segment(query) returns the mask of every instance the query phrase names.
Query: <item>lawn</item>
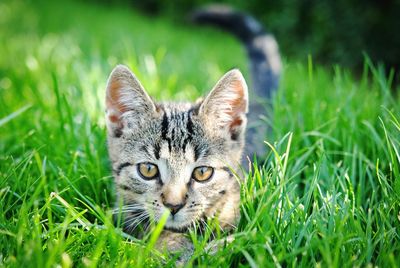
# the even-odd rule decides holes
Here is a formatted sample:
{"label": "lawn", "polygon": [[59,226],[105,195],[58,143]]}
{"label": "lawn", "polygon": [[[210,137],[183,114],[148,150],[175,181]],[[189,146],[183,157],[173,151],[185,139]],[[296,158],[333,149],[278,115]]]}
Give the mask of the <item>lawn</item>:
{"label": "lawn", "polygon": [[[99,6],[91,2],[4,0],[0,4],[0,267],[85,267],[110,266],[125,267],[174,266],[175,258],[153,251],[156,231],[140,242],[114,227],[111,212],[115,196],[106,147],[104,119],[104,101],[106,78],[117,63],[129,65],[153,97],[159,100],[194,100],[209,90],[222,74],[233,67],[239,67],[248,78],[249,74],[244,49],[231,37],[213,30],[178,24],[166,17],[145,17],[126,7]],[[234,242],[223,247],[213,256],[204,250],[208,234],[192,234],[196,250],[188,266],[293,267],[301,266],[342,267],[365,266],[399,267],[400,253],[400,109],[398,92],[391,83],[393,75],[385,76],[381,68],[366,58],[364,72],[356,77],[339,66],[317,66],[309,59],[285,59],[283,79],[279,90],[272,100],[273,110],[265,120],[272,127],[264,145],[269,152],[264,164],[244,176],[242,188],[241,222],[233,234]]]}

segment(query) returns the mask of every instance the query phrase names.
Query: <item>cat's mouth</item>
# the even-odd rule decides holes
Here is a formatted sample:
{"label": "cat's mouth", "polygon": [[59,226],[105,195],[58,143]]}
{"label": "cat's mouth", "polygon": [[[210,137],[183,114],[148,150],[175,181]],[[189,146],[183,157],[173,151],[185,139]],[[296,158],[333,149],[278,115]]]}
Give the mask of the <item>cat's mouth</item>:
{"label": "cat's mouth", "polygon": [[170,226],[172,227],[165,226],[164,229],[170,231],[179,233],[183,233],[187,232],[190,226],[188,225],[186,226],[180,227],[178,228],[174,227]]}
{"label": "cat's mouth", "polygon": [[[190,220],[186,217],[182,216],[179,218],[174,217],[168,218],[168,219],[164,227],[165,230],[173,231],[174,232],[183,233],[188,232],[190,228],[191,229],[204,230],[205,228],[205,224],[203,223],[207,222],[207,218],[205,214],[200,214],[199,216]],[[183,221],[178,219],[182,219],[182,218],[186,219]]]}
{"label": "cat's mouth", "polygon": [[189,228],[194,226],[193,222],[194,222],[198,221],[196,219],[190,220],[188,220],[188,217],[181,216],[177,217],[176,216],[169,217],[164,227],[164,229],[169,230],[175,232],[183,232],[181,233],[188,231]]}
{"label": "cat's mouth", "polygon": [[178,233],[185,233],[189,231],[189,229],[194,229],[202,231],[204,231],[205,227],[200,220],[193,224],[188,224],[180,226],[167,226],[169,225],[164,226],[164,229],[170,231]]}

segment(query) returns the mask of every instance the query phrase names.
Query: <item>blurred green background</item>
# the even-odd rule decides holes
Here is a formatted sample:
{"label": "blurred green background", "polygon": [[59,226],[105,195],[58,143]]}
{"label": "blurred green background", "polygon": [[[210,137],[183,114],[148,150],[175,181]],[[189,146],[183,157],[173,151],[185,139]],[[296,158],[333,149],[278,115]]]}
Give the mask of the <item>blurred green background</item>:
{"label": "blurred green background", "polygon": [[[155,100],[194,100],[209,91],[218,79],[232,67],[241,68],[247,80],[249,73],[244,47],[230,35],[184,22],[188,11],[204,2],[150,2],[62,0],[0,0],[0,267],[174,267],[175,260],[167,256],[152,255],[152,235],[138,241],[112,224],[115,192],[106,146],[106,132],[104,124],[104,99],[107,77],[118,63],[129,66]],[[382,35],[392,32],[389,40],[397,38],[393,3],[385,14],[379,7],[382,3],[362,2],[365,9],[371,8],[370,14],[357,11],[357,1],[337,2],[274,1],[269,3],[234,2],[235,6],[252,13],[277,35],[284,58],[283,78],[279,89],[271,100],[272,111],[264,119],[271,129],[266,139],[273,148],[263,168],[256,168],[247,176],[242,186],[241,221],[234,233],[235,241],[210,256],[204,250],[209,236],[194,237],[195,252],[189,264],[198,267],[335,267],[398,267],[400,252],[400,97],[394,94],[393,75],[387,76],[382,67],[375,64],[378,59],[392,66],[384,57],[373,53],[386,53],[396,60],[395,42],[382,42],[395,50],[379,47],[367,51],[369,45],[384,39],[366,34],[374,24]],[[366,50],[374,62],[367,58],[360,76],[355,76]],[[386,15],[383,20],[373,13]],[[336,13],[347,19],[336,19]]]}
{"label": "blurred green background", "polygon": [[[400,0],[394,0],[297,0],[263,1],[223,0],[218,3],[226,3],[253,15],[261,21],[267,29],[276,35],[283,54],[289,57],[294,57],[301,60],[310,54],[318,63],[333,64],[339,64],[357,71],[361,70],[364,60],[363,53],[367,54],[375,62],[383,63],[387,71],[393,68],[398,69],[400,65]],[[187,14],[197,7],[206,4],[213,2],[209,0],[197,0],[189,1],[181,0],[173,1],[151,0],[147,1],[125,0],[95,0],[107,4],[127,5],[151,15],[165,14],[178,22],[184,22]],[[398,75],[395,81],[399,82]]]}

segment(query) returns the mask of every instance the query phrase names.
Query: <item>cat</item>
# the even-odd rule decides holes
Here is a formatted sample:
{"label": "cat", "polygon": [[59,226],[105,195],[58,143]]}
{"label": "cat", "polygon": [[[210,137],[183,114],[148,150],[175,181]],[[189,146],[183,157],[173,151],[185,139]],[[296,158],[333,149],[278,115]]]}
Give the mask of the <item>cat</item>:
{"label": "cat", "polygon": [[265,129],[259,119],[260,114],[264,114],[265,102],[277,87],[280,74],[280,58],[277,44],[273,36],[264,31],[260,24],[250,16],[229,8],[214,6],[199,10],[192,15],[193,21],[204,24],[208,23],[229,31],[238,37],[245,45],[250,59],[253,82],[253,89],[250,96],[246,82],[241,72],[237,68],[227,72],[216,84],[206,97],[194,103],[178,103],[156,102],[152,99],[132,72],[125,66],[119,65],[112,71],[107,82],[106,95],[106,121],[109,157],[111,162],[117,193],[116,209],[123,215],[123,226],[125,231],[140,237],[146,228],[138,230],[139,226],[147,225],[150,221],[159,222],[165,211],[170,212],[158,241],[158,247],[173,252],[184,250],[187,259],[192,249],[192,245],[186,234],[190,227],[207,219],[216,217],[222,229],[228,231],[234,228],[239,218],[240,190],[240,182],[235,176],[241,169],[240,163],[244,163],[243,151],[247,156],[262,155],[262,142],[265,137]]}

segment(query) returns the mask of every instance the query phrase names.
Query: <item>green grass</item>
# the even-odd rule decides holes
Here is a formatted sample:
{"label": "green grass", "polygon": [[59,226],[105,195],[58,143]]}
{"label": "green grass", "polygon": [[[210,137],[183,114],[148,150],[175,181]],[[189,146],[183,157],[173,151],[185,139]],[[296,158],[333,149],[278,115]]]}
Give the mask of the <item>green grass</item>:
{"label": "green grass", "polygon": [[[131,10],[70,1],[56,2],[7,0],[0,3],[0,266],[15,267],[127,266],[174,265],[174,258],[153,251],[154,235],[137,242],[113,226],[110,212],[115,198],[111,173],[107,157],[103,111],[104,88],[109,72],[118,63],[128,64],[155,99],[193,100],[208,91],[223,73],[233,67],[240,67],[248,78],[245,52],[233,38],[208,29],[201,29],[188,25],[176,25],[167,18],[145,18]],[[204,251],[205,237],[194,236],[196,251],[188,265],[265,267],[272,266],[298,266],[345,267],[375,265],[385,267],[399,267],[400,252],[400,107],[389,77],[366,60],[364,74],[358,79],[338,66],[331,68],[313,66],[311,60],[298,63],[286,60],[281,88],[273,100],[273,116],[266,121],[272,128],[267,144],[259,144],[272,149],[263,168],[253,170],[246,178],[242,191],[241,220],[238,228],[233,234],[235,241],[220,250],[213,256]]]}

